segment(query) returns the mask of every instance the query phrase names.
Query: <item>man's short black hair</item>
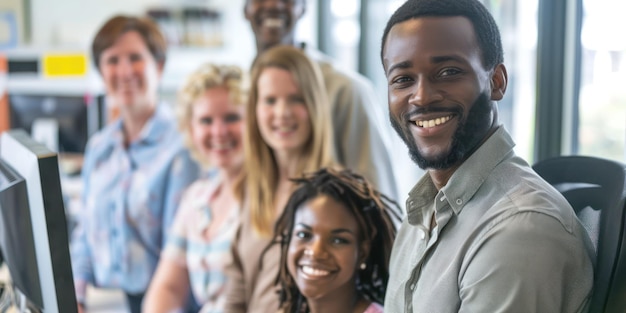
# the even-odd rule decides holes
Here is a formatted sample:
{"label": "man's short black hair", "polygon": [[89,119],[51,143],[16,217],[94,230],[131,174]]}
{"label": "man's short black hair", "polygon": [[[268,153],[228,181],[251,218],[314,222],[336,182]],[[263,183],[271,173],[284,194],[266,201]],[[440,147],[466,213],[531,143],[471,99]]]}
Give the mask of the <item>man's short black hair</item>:
{"label": "man's short black hair", "polygon": [[407,0],[403,5],[398,8],[388,21],[383,34],[381,46],[381,59],[382,61],[386,40],[389,32],[392,27],[397,24],[412,19],[423,17],[447,17],[462,16],[468,18],[473,26],[482,55],[483,66],[487,69],[492,69],[498,64],[503,63],[503,49],[499,30],[493,17],[481,2],[477,0]]}

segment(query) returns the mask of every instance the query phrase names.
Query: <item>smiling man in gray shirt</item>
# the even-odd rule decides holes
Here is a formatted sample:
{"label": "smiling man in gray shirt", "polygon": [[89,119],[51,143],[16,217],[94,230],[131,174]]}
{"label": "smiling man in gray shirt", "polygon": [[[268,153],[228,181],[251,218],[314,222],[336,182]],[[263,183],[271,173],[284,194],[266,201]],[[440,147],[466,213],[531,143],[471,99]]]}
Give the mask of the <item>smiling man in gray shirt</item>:
{"label": "smiling man in gray shirt", "polygon": [[388,82],[390,118],[395,129],[408,147],[412,159],[428,172],[409,193],[406,218],[396,239],[391,258],[389,280],[385,302],[385,312],[586,312],[592,291],[594,251],[586,232],[565,199],[534,172],[526,162],[514,154],[512,138],[498,121],[496,101],[503,98],[508,83],[499,31],[493,18],[478,0],[409,0],[396,11],[388,23],[383,36],[382,59]]}

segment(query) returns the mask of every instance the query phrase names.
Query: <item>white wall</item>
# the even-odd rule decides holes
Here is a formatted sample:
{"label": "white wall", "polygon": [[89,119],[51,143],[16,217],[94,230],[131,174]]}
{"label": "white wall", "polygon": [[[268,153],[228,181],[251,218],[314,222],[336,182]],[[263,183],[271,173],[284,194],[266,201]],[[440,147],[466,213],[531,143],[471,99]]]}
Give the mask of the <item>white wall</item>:
{"label": "white wall", "polygon": [[242,15],[243,0],[219,0],[205,1],[199,0],[193,1],[185,0],[91,0],[87,1],[81,0],[56,0],[52,2],[48,0],[31,0],[32,41],[33,45],[42,46],[80,46],[87,47],[96,31],[110,16],[117,14],[130,14],[143,15],[148,8],[159,7],[179,8],[187,6],[202,6],[216,9],[224,13],[224,28],[241,35],[244,40],[235,44],[242,47],[252,46],[250,41],[245,39],[251,38],[249,28]]}
{"label": "white wall", "polygon": [[[98,28],[111,16],[117,14],[130,14],[143,15],[150,7],[160,7],[179,8],[187,6],[201,6],[216,9],[222,12],[222,21],[224,45],[219,48],[170,47],[161,89],[166,98],[170,98],[187,75],[203,62],[213,62],[239,65],[247,69],[256,52],[255,44],[249,24],[243,16],[244,0],[53,0],[31,0],[32,41],[31,46],[41,50],[78,49],[88,52],[90,43]],[[307,5],[307,12],[298,25],[297,38],[316,46],[317,27],[315,23],[317,14],[317,0],[308,0]]]}

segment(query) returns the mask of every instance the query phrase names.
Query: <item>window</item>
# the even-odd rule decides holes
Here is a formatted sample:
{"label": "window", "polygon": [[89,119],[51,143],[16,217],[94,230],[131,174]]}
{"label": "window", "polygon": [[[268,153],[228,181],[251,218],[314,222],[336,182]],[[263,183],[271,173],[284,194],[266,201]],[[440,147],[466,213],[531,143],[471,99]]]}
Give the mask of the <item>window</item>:
{"label": "window", "polygon": [[582,49],[580,65],[581,69],[578,110],[578,128],[572,150],[576,154],[591,155],[616,160],[622,162],[626,160],[626,42],[620,34],[626,27],[626,19],[622,16],[626,9],[626,3],[622,0],[584,0],[583,4],[582,27],[580,36]]}
{"label": "window", "polygon": [[536,102],[535,97],[537,38],[537,14],[538,4],[537,0],[520,0],[490,1],[484,0],[484,4],[493,15],[500,30],[504,53],[504,63],[507,68],[509,80],[505,97],[498,103],[499,117],[500,121],[512,136],[516,144],[515,150],[518,155],[530,162],[532,161],[533,149],[535,108]]}

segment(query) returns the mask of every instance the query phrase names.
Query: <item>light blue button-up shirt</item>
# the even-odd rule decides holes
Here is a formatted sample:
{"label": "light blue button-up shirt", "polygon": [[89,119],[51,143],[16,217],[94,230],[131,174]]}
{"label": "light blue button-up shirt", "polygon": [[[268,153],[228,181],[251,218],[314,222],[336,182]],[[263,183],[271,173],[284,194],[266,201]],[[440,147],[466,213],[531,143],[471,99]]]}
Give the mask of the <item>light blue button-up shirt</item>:
{"label": "light blue button-up shirt", "polygon": [[125,147],[122,120],[114,121],[92,137],[87,145],[82,172],[84,186],[81,211],[78,217],[78,225],[72,236],[71,251],[74,279],[78,301],[83,303],[87,283],[102,287],[120,288],[128,293],[136,294],[145,292],[156,267],[165,236],[175,214],[182,192],[198,175],[200,171],[184,146],[171,111],[165,104],[161,104],[144,127],[138,140]]}

